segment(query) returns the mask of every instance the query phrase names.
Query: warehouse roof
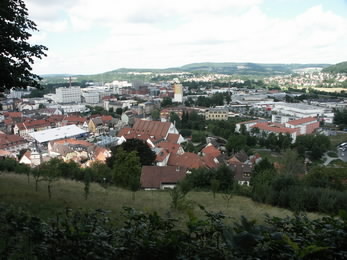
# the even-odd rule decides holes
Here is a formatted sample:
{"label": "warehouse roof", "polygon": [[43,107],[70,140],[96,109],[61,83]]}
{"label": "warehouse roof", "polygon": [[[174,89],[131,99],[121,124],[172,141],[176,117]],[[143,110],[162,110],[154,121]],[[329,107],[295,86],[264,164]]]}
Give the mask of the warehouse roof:
{"label": "warehouse roof", "polygon": [[75,125],[67,125],[69,126],[65,126],[51,129],[34,132],[29,134],[32,137],[38,142],[41,143],[67,138],[74,137],[81,135],[83,135],[87,133],[87,131],[83,130]]}

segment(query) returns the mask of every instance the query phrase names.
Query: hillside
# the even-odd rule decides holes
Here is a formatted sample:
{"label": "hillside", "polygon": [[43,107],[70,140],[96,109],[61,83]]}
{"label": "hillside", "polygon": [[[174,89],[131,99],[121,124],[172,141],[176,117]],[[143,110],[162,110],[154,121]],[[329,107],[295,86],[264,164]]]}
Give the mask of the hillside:
{"label": "hillside", "polygon": [[[247,63],[234,63],[230,62],[220,63],[207,62],[205,63],[195,63],[189,64],[179,67],[163,69],[143,69],[139,68],[135,69],[127,68],[122,68],[115,70],[98,74],[88,75],[73,75],[78,82],[86,81],[103,82],[110,82],[114,80],[125,80],[132,81],[136,80],[143,81],[154,81],[158,80],[157,76],[159,73],[182,72],[189,72],[195,74],[207,73],[224,74],[228,74],[264,76],[288,74],[293,72],[293,70],[315,67],[322,68],[329,66],[329,64],[269,64]],[[66,75],[42,75],[43,79],[43,83],[52,83],[67,82],[66,77]],[[168,77],[169,80],[178,76],[173,75]]]}
{"label": "hillside", "polygon": [[[100,208],[111,211],[113,215],[118,217],[123,206],[131,207],[148,212],[156,211],[161,215],[165,215],[168,211],[181,217],[186,217],[186,213],[174,213],[170,207],[171,199],[168,191],[137,191],[135,200],[132,200],[132,192],[114,187],[110,187],[106,189],[97,184],[91,184],[89,198],[85,201],[84,194],[84,185],[80,182],[65,180],[61,180],[53,184],[52,195],[52,199],[48,200],[47,190],[47,186],[45,182],[39,182],[39,191],[35,192],[34,188],[35,184],[32,178],[28,184],[26,175],[2,173],[0,176],[0,197],[2,203],[10,204],[20,206],[33,214],[44,218],[48,218],[54,215],[58,212],[64,212],[65,208],[80,209],[78,208],[94,210]],[[293,214],[288,210],[274,207],[254,202],[250,199],[245,197],[235,196],[232,198],[228,206],[221,194],[218,194],[214,200],[211,192],[192,192],[188,194],[188,200],[192,201],[194,208],[193,213],[199,215],[203,213],[198,209],[197,204],[205,205],[206,209],[214,212],[221,211],[235,220],[239,220],[241,216],[245,216],[249,219],[256,219],[258,223],[263,222],[266,213],[271,216],[284,217]],[[319,215],[311,213],[308,215],[314,218]]]}
{"label": "hillside", "polygon": [[347,73],[347,61],[339,63],[338,63],[335,65],[330,66],[323,69],[322,72],[332,73],[336,74],[337,73]]}

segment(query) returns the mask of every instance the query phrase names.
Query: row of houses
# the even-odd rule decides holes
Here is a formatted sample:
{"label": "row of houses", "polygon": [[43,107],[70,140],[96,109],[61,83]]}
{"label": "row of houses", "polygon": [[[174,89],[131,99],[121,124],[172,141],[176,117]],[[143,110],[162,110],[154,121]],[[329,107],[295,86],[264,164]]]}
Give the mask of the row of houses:
{"label": "row of houses", "polygon": [[174,124],[170,122],[164,122],[143,120],[137,119],[132,127],[123,128],[118,134],[118,137],[126,140],[133,139],[139,139],[144,141],[156,154],[155,166],[143,166],[141,174],[141,187],[148,190],[157,189],[172,188],[181,180],[194,169],[197,169],[202,167],[211,169],[216,168],[225,163],[234,170],[236,180],[241,184],[249,185],[250,176],[255,164],[261,159],[258,155],[252,159],[244,153],[236,153],[233,157],[229,158],[224,154],[213,144],[209,143],[203,148],[199,154],[189,152],[185,152],[181,145],[185,140],[179,133]]}

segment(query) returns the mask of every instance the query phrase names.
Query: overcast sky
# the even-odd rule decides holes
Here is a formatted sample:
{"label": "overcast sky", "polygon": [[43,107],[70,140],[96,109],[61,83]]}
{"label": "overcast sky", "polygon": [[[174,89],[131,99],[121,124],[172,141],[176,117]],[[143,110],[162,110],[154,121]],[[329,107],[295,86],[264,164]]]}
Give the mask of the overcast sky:
{"label": "overcast sky", "polygon": [[40,74],[57,73],[90,74],[104,72],[123,67],[132,68],[168,68],[196,62],[247,62],[270,63],[336,63],[347,60],[347,0],[174,0],[63,0],[25,0],[31,20],[35,21],[40,31],[31,37],[31,42],[45,45],[49,48],[47,57],[41,60],[37,60],[34,66],[34,72]]}

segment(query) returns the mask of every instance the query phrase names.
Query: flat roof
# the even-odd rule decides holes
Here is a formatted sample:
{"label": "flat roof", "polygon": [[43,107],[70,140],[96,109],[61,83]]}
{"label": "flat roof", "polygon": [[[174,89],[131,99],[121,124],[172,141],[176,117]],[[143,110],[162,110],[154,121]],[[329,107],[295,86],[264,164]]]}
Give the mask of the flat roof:
{"label": "flat roof", "polygon": [[83,130],[75,125],[70,125],[66,126],[50,129],[29,133],[29,135],[37,141],[37,142],[42,143],[61,139],[73,137],[80,135],[82,135],[88,133],[87,131]]}

